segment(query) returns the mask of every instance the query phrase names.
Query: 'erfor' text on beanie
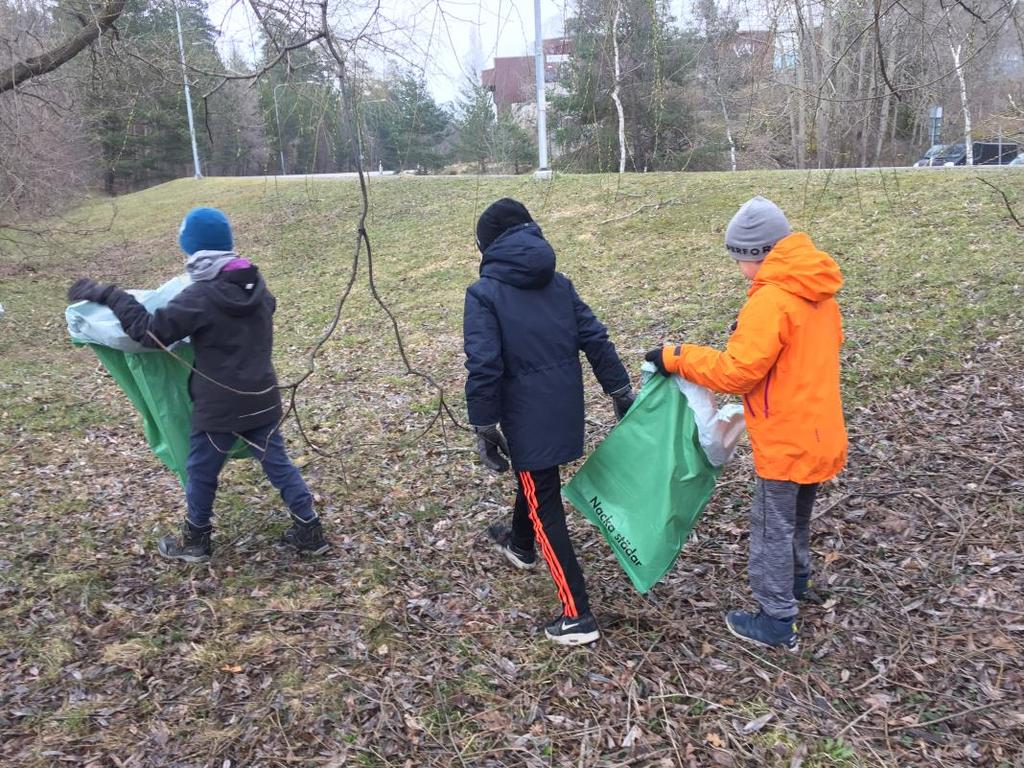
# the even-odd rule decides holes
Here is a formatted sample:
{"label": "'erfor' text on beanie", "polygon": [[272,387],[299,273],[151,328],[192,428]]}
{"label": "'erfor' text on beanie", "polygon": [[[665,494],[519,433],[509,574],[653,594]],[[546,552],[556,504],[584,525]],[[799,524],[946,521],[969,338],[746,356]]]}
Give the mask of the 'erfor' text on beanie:
{"label": "'erfor' text on beanie", "polygon": [[742,205],[730,222],[726,230],[725,242],[726,248],[732,258],[738,261],[760,261],[764,259],[777,242],[790,235],[792,231],[786,216],[776,204],[761,196],[756,196]]}

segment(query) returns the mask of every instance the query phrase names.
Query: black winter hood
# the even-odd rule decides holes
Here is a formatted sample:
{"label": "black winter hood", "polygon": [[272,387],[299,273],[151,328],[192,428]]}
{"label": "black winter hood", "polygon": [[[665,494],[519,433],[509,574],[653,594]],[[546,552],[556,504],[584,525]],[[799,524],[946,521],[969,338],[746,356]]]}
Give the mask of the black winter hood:
{"label": "black winter hood", "polygon": [[478,220],[476,228],[477,246],[481,253],[485,252],[503,233],[520,225],[534,221],[526,207],[520,202],[511,198],[501,198],[490,205],[483,211]]}
{"label": "black winter hood", "polygon": [[556,259],[553,249],[543,236],[540,226],[533,221],[508,230],[494,241],[484,252],[480,272],[481,276],[494,279],[518,288],[529,289],[542,288],[550,283],[555,273]]}
{"label": "black winter hood", "polygon": [[251,266],[241,269],[222,272],[215,278],[206,282],[212,301],[226,313],[231,316],[242,317],[249,315],[258,310],[262,305],[267,292],[267,287],[257,267]]}

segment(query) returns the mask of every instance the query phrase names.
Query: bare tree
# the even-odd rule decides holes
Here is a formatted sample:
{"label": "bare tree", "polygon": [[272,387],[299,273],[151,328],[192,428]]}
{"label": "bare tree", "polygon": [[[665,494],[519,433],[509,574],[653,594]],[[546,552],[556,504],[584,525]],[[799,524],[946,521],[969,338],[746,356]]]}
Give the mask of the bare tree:
{"label": "bare tree", "polygon": [[624,110],[620,96],[621,78],[621,67],[618,38],[619,34],[619,22],[621,15],[621,0],[616,3],[611,31],[612,43],[613,43],[614,77],[611,95],[616,107],[618,122],[619,164],[619,174],[625,173],[627,151],[626,147],[625,124]]}
{"label": "bare tree", "polygon": [[85,12],[75,12],[75,17],[81,25],[75,33],[53,46],[33,56],[13,61],[0,70],[0,94],[13,89],[31,79],[54,71],[77,56],[100,37],[105,32],[111,28],[124,11],[126,0],[108,0],[102,6],[96,7],[89,5]]}

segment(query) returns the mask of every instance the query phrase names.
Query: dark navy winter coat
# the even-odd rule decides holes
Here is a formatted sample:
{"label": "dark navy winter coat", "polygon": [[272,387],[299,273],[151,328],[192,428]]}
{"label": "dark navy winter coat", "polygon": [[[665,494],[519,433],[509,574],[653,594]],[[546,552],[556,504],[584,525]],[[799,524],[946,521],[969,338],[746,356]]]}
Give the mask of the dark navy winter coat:
{"label": "dark navy winter coat", "polygon": [[519,470],[542,470],[578,459],[583,454],[584,426],[583,379],[579,353],[582,349],[607,395],[629,385],[629,378],[604,327],[577,293],[569,279],[555,271],[555,254],[535,222],[509,229],[489,246],[483,255],[480,279],[467,290],[464,315],[464,337],[467,371],[466,395],[470,423],[478,427],[500,423],[509,445],[513,467]]}

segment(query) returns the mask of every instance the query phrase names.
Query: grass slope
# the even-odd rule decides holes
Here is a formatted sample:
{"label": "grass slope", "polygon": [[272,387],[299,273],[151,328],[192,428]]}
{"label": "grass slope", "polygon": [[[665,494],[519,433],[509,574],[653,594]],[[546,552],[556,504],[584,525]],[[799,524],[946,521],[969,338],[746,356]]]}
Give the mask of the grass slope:
{"label": "grass slope", "polygon": [[[606,639],[595,650],[556,651],[536,638],[536,626],[556,609],[547,575],[512,577],[480,540],[484,524],[506,509],[511,480],[486,475],[474,462],[469,439],[448,425],[418,437],[435,413],[435,392],[404,371],[387,317],[369,296],[365,259],[338,329],[298,400],[304,423],[326,458],[291,440],[337,545],[329,560],[310,564],[275,552],[270,543],[286,523],[281,505],[250,462],[233,462],[225,471],[218,503],[216,557],[209,567],[182,570],[155,558],[155,539],[184,512],[180,488],[147,451],[132,410],[88,351],[70,347],[62,319],[66,286],[81,273],[133,287],[153,286],[182,268],[174,233],[189,206],[215,204],[232,216],[239,251],[259,263],[278,299],[276,361],[283,380],[298,374],[351,272],[359,198],[349,181],[182,180],[114,201],[93,201],[61,220],[42,223],[46,237],[0,232],[0,471],[0,757],[8,765],[460,765],[1021,765],[1021,467],[1022,238],[999,199],[968,173],[777,173],[559,177],[548,185],[528,179],[371,179],[370,234],[378,289],[398,318],[411,364],[435,376],[460,414],[462,291],[476,277],[475,218],[487,203],[506,194],[525,201],[557,249],[560,265],[606,323],[634,373],[644,349],[664,339],[721,344],[744,297],[745,284],[721,245],[724,227],[738,205],[757,192],[774,198],[844,269],[844,388],[852,435],[851,468],[823,491],[813,545],[832,600],[807,612],[800,656],[753,653],[722,633],[720,614],[745,600],[745,520],[752,470],[746,453],[727,471],[703,523],[672,574],[646,600],[633,594],[604,543],[578,517],[572,524]],[[591,381],[588,396],[591,443],[611,427],[611,407]],[[1007,171],[986,176],[1021,199],[1024,176]]]}

